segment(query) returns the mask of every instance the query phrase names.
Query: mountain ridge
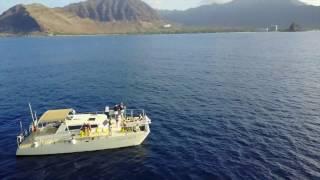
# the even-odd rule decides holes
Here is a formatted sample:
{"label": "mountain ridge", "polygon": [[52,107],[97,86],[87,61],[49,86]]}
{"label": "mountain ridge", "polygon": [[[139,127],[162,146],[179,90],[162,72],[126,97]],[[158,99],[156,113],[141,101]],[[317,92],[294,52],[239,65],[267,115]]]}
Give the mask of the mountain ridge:
{"label": "mountain ridge", "polygon": [[99,21],[145,21],[147,22],[156,20],[160,20],[160,19],[156,11],[155,11],[147,4],[140,0],[92,0],[88,1],[70,4],[62,8],[69,12],[76,14],[82,18],[88,18]]}
{"label": "mountain ridge", "polygon": [[180,23],[186,26],[195,26],[218,27],[226,27],[259,28],[268,26],[272,24],[277,24],[283,27],[288,27],[292,22],[296,22],[305,27],[315,28],[319,28],[320,26],[318,19],[320,19],[320,7],[308,5],[296,0],[235,0],[231,2],[223,4],[216,4],[204,5],[196,8],[192,8],[184,11],[159,11],[160,16],[164,19],[174,22]]}
{"label": "mountain ridge", "polygon": [[[34,33],[49,34],[116,34],[139,33],[149,33],[154,32],[158,33],[201,32],[241,31],[246,30],[253,31],[275,25],[279,25],[280,29],[288,28],[292,24],[297,24],[300,29],[320,28],[320,7],[303,4],[297,0],[237,0],[224,4],[216,4],[206,5],[182,11],[157,11],[152,8],[141,0],[87,0],[87,1],[71,4],[64,7],[53,8],[49,8],[41,4],[17,5],[9,9],[0,15],[0,33],[4,34],[30,34]],[[169,22],[174,25],[163,26]]]}
{"label": "mountain ridge", "polygon": [[[162,23],[156,11],[147,5],[145,4],[138,11],[135,3],[141,5],[142,1],[138,0],[89,0],[84,2],[76,3],[60,8],[49,8],[41,4],[17,5],[11,8],[0,15],[0,32],[5,33],[22,33],[26,34],[31,33],[62,34],[87,34],[132,33],[155,31],[159,29]],[[123,6],[116,7],[109,13],[109,17],[117,17],[113,19],[100,19],[93,16],[81,16],[75,10],[77,6],[82,7],[84,3],[94,3],[98,1],[107,4],[112,4],[116,1],[123,2]],[[91,8],[91,13],[101,13],[98,5],[93,9]],[[110,9],[108,5],[104,8]],[[150,13],[153,16],[149,16]],[[134,17],[131,20],[130,17]]]}

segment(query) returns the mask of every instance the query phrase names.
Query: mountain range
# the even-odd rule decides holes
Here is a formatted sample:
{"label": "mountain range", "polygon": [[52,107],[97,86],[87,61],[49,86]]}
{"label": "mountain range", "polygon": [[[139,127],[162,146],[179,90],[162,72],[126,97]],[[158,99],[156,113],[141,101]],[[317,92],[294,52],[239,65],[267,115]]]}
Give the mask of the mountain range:
{"label": "mountain range", "polygon": [[[186,27],[192,27],[199,28],[203,27],[220,28],[263,28],[272,25],[279,25],[282,29],[288,27],[293,21],[301,27],[308,28],[320,28],[320,7],[313,6],[304,4],[297,0],[234,0],[231,2],[223,4],[214,4],[206,5],[182,11],[155,10],[141,0],[89,0],[72,4],[63,7],[55,8],[49,8],[41,4],[21,5],[17,5],[9,9],[0,15],[0,33],[21,34],[35,33],[52,34],[98,34],[121,33],[138,33],[161,32],[170,32],[181,31]],[[163,26],[169,23],[173,24],[173,26]]]}
{"label": "mountain range", "polygon": [[320,7],[307,5],[297,0],[235,0],[224,4],[212,4],[186,10],[187,11],[159,11],[160,15],[164,18],[173,22],[180,23],[187,26],[223,27],[228,27],[257,28],[266,27],[272,25],[278,25],[282,28],[287,28],[293,22],[294,22],[304,27],[311,28],[320,28]]}
{"label": "mountain range", "polygon": [[157,31],[162,27],[162,23],[157,12],[141,0],[88,0],[83,2],[71,4],[61,8],[49,8],[41,4],[21,5],[17,5],[4,12],[0,17],[0,32],[11,33],[29,33],[64,34],[96,34],[119,33],[135,33],[142,32]]}

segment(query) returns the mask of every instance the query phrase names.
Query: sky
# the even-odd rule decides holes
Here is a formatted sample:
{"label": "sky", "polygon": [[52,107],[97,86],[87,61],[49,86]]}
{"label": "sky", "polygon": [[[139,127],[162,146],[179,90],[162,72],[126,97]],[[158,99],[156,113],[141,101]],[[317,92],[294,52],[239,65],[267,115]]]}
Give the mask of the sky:
{"label": "sky", "polygon": [[[210,3],[223,3],[233,1],[231,0],[142,0],[149,4],[153,7],[157,9],[168,9],[172,10],[174,9],[183,10],[194,7]],[[82,1],[80,0],[0,0],[0,14],[4,11],[17,4],[24,3],[22,4],[36,3],[40,3],[50,7],[57,7],[66,5],[72,3]],[[308,4],[320,6],[320,0],[299,0]]]}

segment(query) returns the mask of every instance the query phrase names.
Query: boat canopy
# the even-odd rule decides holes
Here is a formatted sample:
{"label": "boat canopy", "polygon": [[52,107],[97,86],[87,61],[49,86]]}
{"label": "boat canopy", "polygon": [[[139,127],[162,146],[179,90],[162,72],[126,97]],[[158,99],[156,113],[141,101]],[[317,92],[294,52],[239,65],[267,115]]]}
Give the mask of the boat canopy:
{"label": "boat canopy", "polygon": [[39,122],[44,123],[57,122],[61,122],[65,121],[66,117],[74,110],[72,109],[59,109],[55,110],[49,110],[47,111],[40,117]]}

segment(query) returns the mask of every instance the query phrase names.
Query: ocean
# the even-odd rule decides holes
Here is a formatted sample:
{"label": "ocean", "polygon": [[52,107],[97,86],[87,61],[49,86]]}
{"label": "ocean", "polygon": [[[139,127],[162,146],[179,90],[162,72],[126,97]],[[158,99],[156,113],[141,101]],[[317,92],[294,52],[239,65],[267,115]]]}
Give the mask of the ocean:
{"label": "ocean", "polygon": [[[320,179],[320,32],[303,32],[299,33],[227,33],[205,34],[155,35],[78,36],[44,37],[22,37],[0,38],[0,177],[4,179],[180,179],[311,179]],[[48,109],[65,108],[74,108],[80,112],[103,111],[105,106],[125,102],[128,108],[143,108],[152,120],[151,133],[142,145],[128,148],[71,154],[35,157],[16,157],[16,136],[19,131],[19,121],[26,129],[31,119],[28,110],[28,102],[32,103],[33,108],[39,116]]]}

